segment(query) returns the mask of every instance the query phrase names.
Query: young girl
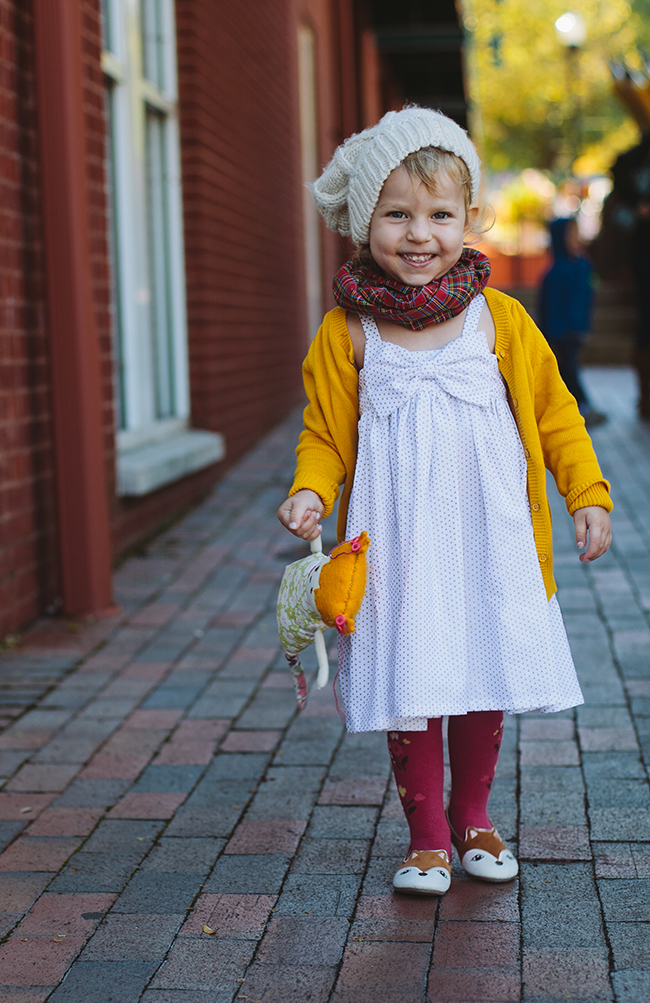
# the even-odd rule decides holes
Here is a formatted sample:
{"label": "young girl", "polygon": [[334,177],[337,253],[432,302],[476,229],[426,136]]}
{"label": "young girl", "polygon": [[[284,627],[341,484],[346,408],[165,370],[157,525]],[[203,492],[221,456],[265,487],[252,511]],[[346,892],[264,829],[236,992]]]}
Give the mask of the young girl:
{"label": "young girl", "polygon": [[[451,841],[466,872],[489,882],[508,881],[519,867],[488,818],[487,804],[500,746],[504,712],[558,711],[583,702],[557,602],[552,570],[551,521],[545,490],[545,466],[551,470],[573,520],[582,561],[592,561],[608,549],[610,496],[574,398],[563,384],[550,348],[520,304],[486,285],[490,272],[488,258],[463,243],[477,221],[480,161],[466,133],[448,117],[415,106],[386,115],[377,125],[345,141],[313,188],[316,204],[330,227],[352,237],[359,250],[334,279],[334,295],[339,306],[327,314],[304,364],[307,404],[294,484],[277,517],[298,538],[314,540],[343,486],[338,523],[339,539],[369,532],[368,585],[354,634],[340,638],[340,678],[349,732],[386,731],[393,770],[410,831],[410,847],[393,880],[397,891],[441,896],[450,886]],[[448,738],[453,790],[446,813],[443,806],[442,715],[449,715]]]}

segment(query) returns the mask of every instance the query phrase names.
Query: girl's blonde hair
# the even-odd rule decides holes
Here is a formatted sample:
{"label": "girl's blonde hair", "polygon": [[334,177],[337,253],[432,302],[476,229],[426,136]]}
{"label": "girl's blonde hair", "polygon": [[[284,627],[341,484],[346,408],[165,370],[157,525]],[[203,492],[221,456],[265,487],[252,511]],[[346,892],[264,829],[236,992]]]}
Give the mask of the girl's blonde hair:
{"label": "girl's blonde hair", "polygon": [[[399,166],[403,166],[412,179],[420,181],[432,194],[438,194],[438,182],[442,174],[461,187],[466,214],[472,202],[472,179],[468,168],[464,160],[452,152],[435,146],[422,148],[408,155]],[[486,223],[486,212],[482,207],[468,233],[478,237],[491,228],[493,219]],[[362,264],[369,264],[372,260],[369,243],[361,246],[356,249],[353,259]]]}
{"label": "girl's blonde hair", "polygon": [[400,166],[405,167],[410,177],[423,183],[432,194],[438,194],[438,181],[439,175],[443,174],[462,188],[466,213],[471,204],[471,178],[467,165],[459,156],[447,150],[432,146],[420,149],[408,155]]}

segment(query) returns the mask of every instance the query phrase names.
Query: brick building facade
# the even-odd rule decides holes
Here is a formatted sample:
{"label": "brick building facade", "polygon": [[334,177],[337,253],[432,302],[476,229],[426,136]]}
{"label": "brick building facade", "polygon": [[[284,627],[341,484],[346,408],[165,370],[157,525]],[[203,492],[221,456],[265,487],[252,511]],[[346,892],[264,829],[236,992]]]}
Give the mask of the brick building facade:
{"label": "brick building facade", "polygon": [[[416,36],[421,51],[440,50],[462,62],[454,3],[371,4],[349,0],[252,0],[244,5],[217,0],[171,0],[177,75],[177,102],[147,64],[162,28],[147,32],[147,18],[156,18],[169,0],[93,0],[0,0],[0,587],[0,639],[48,609],[80,614],[110,604],[110,562],[204,494],[224,470],[300,399],[300,362],[319,311],[330,306],[329,283],[346,249],[311,216],[303,186],[343,138],[410,96],[400,67]],[[149,136],[162,135],[165,115],[178,126],[184,260],[181,296],[186,322],[188,409],[163,411],[149,439],[121,424],[128,389],[120,390],[129,349],[120,339],[120,237],[113,220],[119,213],[119,134],[111,117],[125,79],[118,42],[110,42],[110,20],[124,15],[129,45],[142,24],[144,98]],[[159,474],[170,458],[150,460],[164,450],[165,428],[177,443],[196,428],[206,434],[208,460],[186,462],[180,473]],[[135,462],[147,453],[152,487],[126,489],[120,463]],[[463,120],[462,86],[455,94],[424,97]],[[147,192],[157,197],[152,159],[148,160]],[[137,289],[138,303],[153,316],[149,292]],[[149,234],[150,266],[155,266],[157,236]],[[435,19],[446,21],[436,35]]]}
{"label": "brick building facade", "polygon": [[46,300],[37,122],[37,110],[32,11],[10,0],[0,0],[0,209],[2,221],[0,240],[0,635],[37,614],[56,595],[58,574],[56,512],[54,502],[54,452],[49,374],[48,336],[45,315]]}

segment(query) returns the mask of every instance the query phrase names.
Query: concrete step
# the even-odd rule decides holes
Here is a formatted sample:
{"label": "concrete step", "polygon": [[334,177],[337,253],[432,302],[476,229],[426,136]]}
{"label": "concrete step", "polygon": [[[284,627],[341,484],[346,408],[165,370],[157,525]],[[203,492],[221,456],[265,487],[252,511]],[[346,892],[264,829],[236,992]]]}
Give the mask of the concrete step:
{"label": "concrete step", "polygon": [[588,339],[582,352],[581,360],[583,365],[593,365],[606,366],[631,365],[633,356],[634,338],[633,331],[621,331],[614,333],[594,332]]}
{"label": "concrete step", "polygon": [[[629,365],[632,361],[636,314],[632,293],[630,289],[616,285],[600,284],[596,290],[592,332],[582,353],[582,362],[586,365]],[[538,290],[533,288],[518,288],[509,290],[509,294],[515,297],[536,320],[537,314]]]}

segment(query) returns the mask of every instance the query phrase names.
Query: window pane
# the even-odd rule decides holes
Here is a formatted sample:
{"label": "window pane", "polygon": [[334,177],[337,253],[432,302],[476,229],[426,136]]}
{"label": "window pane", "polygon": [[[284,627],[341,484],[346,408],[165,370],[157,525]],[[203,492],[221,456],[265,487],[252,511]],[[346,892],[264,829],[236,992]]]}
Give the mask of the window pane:
{"label": "window pane", "polygon": [[114,53],[116,52],[115,23],[116,14],[115,9],[115,0],[100,0],[100,17],[102,40],[102,45],[104,49]]}
{"label": "window pane", "polygon": [[[121,67],[109,89],[107,112],[110,129],[108,148],[113,247],[115,349],[120,448],[129,450],[156,438],[166,422],[184,422],[189,414],[184,277],[177,121],[174,114],[176,53],[172,0],[103,0],[107,21],[114,20]],[[156,94],[166,82],[165,101],[158,101]]]}
{"label": "window pane", "polygon": [[150,108],[147,113],[147,186],[149,242],[149,258],[151,301],[150,307],[152,350],[155,372],[156,417],[160,419],[170,417],[175,413],[174,386],[172,366],[173,355],[170,293],[171,287],[168,220],[170,211],[167,202],[166,124],[165,118]]}
{"label": "window pane", "polygon": [[123,325],[120,308],[121,299],[119,285],[119,271],[116,252],[118,245],[115,204],[117,173],[115,159],[115,112],[114,105],[115,97],[114,88],[110,87],[106,93],[105,108],[108,127],[107,132],[106,165],[109,211],[111,225],[109,231],[112,281],[111,286],[111,305],[113,317],[113,323],[115,370],[115,400],[118,429],[124,429],[126,422],[123,389],[124,373],[124,357],[122,341],[123,333]]}
{"label": "window pane", "polygon": [[164,92],[167,84],[164,71],[164,43],[163,18],[163,4],[168,0],[140,0],[140,18],[143,56],[144,76]]}

